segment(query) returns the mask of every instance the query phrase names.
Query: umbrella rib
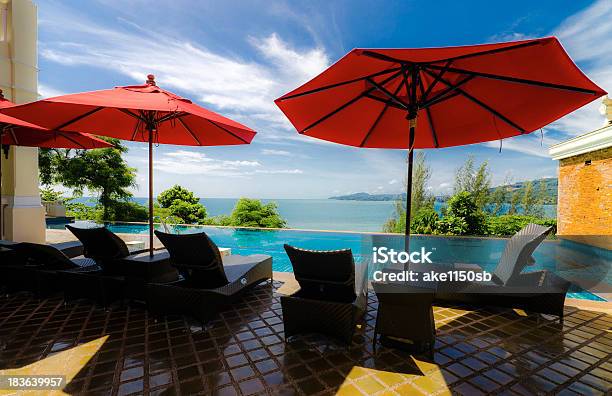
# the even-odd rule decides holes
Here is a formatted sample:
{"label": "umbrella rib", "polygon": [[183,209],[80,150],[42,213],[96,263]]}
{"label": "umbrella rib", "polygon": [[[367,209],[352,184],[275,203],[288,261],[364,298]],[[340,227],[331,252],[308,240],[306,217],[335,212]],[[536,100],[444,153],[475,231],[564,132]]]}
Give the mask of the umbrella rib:
{"label": "umbrella rib", "polygon": [[[359,147],[364,147],[371,134],[377,126],[380,121],[390,106],[391,104],[390,102],[386,102],[386,103],[383,109],[379,114],[374,122],[371,126],[366,134],[362,140]],[[404,82],[403,80],[398,86],[394,94],[395,96],[401,89]]]}
{"label": "umbrella rib", "polygon": [[[436,131],[435,130],[433,119],[431,115],[429,107],[424,107],[430,127],[432,133],[432,137],[434,141],[434,144],[435,148],[439,148],[439,144]],[[424,91],[424,86],[422,82],[422,79],[419,79],[419,86],[421,93],[421,95],[424,95],[425,89]]]}
{"label": "umbrella rib", "polygon": [[[527,131],[499,112],[480,100],[471,95],[465,91],[459,88],[460,89],[455,90],[468,99],[496,116],[501,119],[509,125],[518,130],[522,134]],[[446,85],[452,88],[452,84],[443,78],[439,80]],[[433,74],[425,67],[424,71],[429,74],[433,76]]]}
{"label": "umbrella rib", "polygon": [[18,142],[17,135],[15,133],[14,128],[10,127],[9,130],[10,133],[12,137],[14,142],[15,142],[15,145],[19,145],[19,140]]}
{"label": "umbrella rib", "polygon": [[83,149],[85,149],[87,148],[74,139],[69,136],[70,135],[61,131],[58,131],[58,134],[62,136],[73,143],[77,145]]}
{"label": "umbrella rib", "polygon": [[282,101],[295,98],[306,95],[334,88],[345,85],[364,80],[364,79],[369,78],[377,77],[382,75],[395,72],[401,69],[399,67],[395,67],[365,76],[360,77],[353,79],[337,83],[332,84],[307,91],[279,98],[278,101]]}
{"label": "umbrella rib", "polygon": [[401,100],[397,95],[392,93],[382,86],[373,80],[369,78],[365,80],[375,87],[380,91],[392,101],[396,103],[400,106],[407,110],[408,106],[408,105]]}
{"label": "umbrella rib", "polygon": [[[362,92],[356,96],[352,99],[342,105],[331,112],[320,118],[316,121],[312,123],[308,126],[299,131],[300,135],[322,122],[341,111],[345,108],[351,105],[370,93],[377,88],[373,87]],[[402,73],[401,70],[397,73],[396,73],[382,81],[381,84],[383,86],[390,81],[394,79]]]}
{"label": "umbrella rib", "polygon": [[455,96],[453,94],[458,88],[471,80],[475,78],[475,76],[468,76],[462,80],[451,87],[442,92],[435,96],[431,99],[421,104],[422,108],[428,107],[441,101],[443,101]]}
{"label": "umbrella rib", "polygon": [[57,127],[51,129],[59,130],[64,128],[78,121],[95,113],[103,109],[103,107],[98,107],[94,109],[89,111],[66,122]]}
{"label": "umbrella rib", "polygon": [[439,77],[440,78],[448,71],[448,67],[452,64],[452,60],[449,60],[446,64],[441,72],[435,77],[433,82],[429,85],[427,90],[422,96],[422,100],[426,100],[429,95],[435,86],[439,81]]}
{"label": "umbrella rib", "polygon": [[161,123],[164,122],[169,121],[176,118],[178,119],[183,116],[188,114],[187,113],[182,111],[180,112],[173,112],[166,115],[162,117],[157,120],[157,123]]}
{"label": "umbrella rib", "polygon": [[198,145],[202,146],[202,144],[198,138],[193,132],[186,124],[182,119],[182,118],[179,117],[177,118],[179,122],[183,127],[191,136],[197,143]]}
{"label": "umbrella rib", "polygon": [[374,51],[370,50],[365,50],[361,53],[364,55],[377,59],[400,64],[404,66],[404,65],[408,65],[417,63],[419,62],[414,62],[403,60],[386,55],[378,53]]}
{"label": "umbrella rib", "polygon": [[[458,68],[450,67],[447,70],[455,73],[466,74],[486,78],[511,82],[529,85],[565,90],[590,94],[597,94],[598,92],[594,90],[572,86],[560,84],[551,83],[535,80],[526,79],[480,72]],[[442,67],[430,64],[425,67],[440,70]]]}
{"label": "umbrella rib", "polygon": [[215,122],[207,118],[204,118],[206,121],[221,129],[226,132],[240,140],[246,144],[250,143],[243,138],[232,132],[226,128]]}
{"label": "umbrella rib", "polygon": [[390,105],[392,107],[402,110],[406,110],[406,107],[402,105],[397,104],[395,101],[389,99],[385,99],[374,95],[370,93],[363,96],[365,97],[382,103]]}
{"label": "umbrella rib", "polygon": [[422,108],[427,108],[439,103],[453,98],[461,94],[455,90],[447,95],[445,95],[435,100],[429,101],[424,104],[423,104]]}
{"label": "umbrella rib", "polygon": [[457,56],[439,60],[431,63],[435,63],[447,61],[452,61],[462,59],[487,55],[502,52],[508,51],[521,48],[542,44],[542,40],[535,40],[537,41],[532,41],[511,46],[500,48],[493,49],[475,53],[462,55]]}

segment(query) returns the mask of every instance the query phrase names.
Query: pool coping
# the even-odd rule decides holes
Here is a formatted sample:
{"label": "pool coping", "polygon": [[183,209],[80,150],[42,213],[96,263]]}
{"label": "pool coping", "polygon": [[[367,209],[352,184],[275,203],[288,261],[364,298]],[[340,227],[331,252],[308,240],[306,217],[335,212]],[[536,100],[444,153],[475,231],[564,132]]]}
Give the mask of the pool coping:
{"label": "pool coping", "polygon": [[[47,243],[52,243],[76,240],[76,238],[66,229],[60,229],[46,228]],[[126,241],[133,240],[143,241],[147,247],[148,245],[148,233],[115,233]],[[587,290],[586,291],[603,299],[608,303],[612,304],[612,293],[599,293]],[[229,228],[230,229],[247,229],[270,230],[270,229],[251,227],[240,227],[218,226],[199,226],[202,227]],[[53,234],[60,234],[68,236],[67,238],[49,240],[49,230]],[[159,248],[163,247],[155,235],[154,238],[154,247]],[[417,235],[432,237],[449,237],[449,236],[422,234],[414,234]],[[143,224],[148,225],[148,223],[136,222],[122,222],[126,224]],[[463,238],[477,238],[472,236],[450,236],[450,237]],[[594,300],[571,299],[566,299],[566,301],[570,300],[583,301],[592,301]],[[508,239],[506,238],[494,237],[496,238],[480,238],[483,239]],[[559,240],[547,240],[543,242],[559,242]],[[274,230],[293,230],[291,229],[271,229]],[[382,234],[385,235],[399,235],[397,234]],[[357,232],[350,232],[356,234],[362,234]],[[309,231],[307,230],[295,230],[298,231]],[[370,235],[373,233],[362,233]],[[325,232],[334,232],[332,231],[322,231]],[[286,272],[287,274],[291,274],[291,272]]]}
{"label": "pool coping", "polygon": [[[239,230],[241,229],[267,231],[288,231],[309,232],[332,233],[336,233],[373,235],[404,236],[404,234],[398,233],[393,233],[378,231],[361,231],[341,230],[319,229],[297,228],[269,228],[259,227],[237,226],[211,225],[203,224],[172,224],[173,226],[190,227],[209,227],[229,229]],[[507,239],[512,235],[506,236],[486,236],[464,235],[448,235],[426,234],[411,233],[410,236],[420,236],[440,238],[449,238],[472,239],[476,238],[481,239]],[[149,222],[138,222],[116,221],[114,222],[104,222],[104,224],[131,224],[148,226]],[[553,237],[546,238],[545,242],[557,241],[561,238]],[[154,225],[163,225],[159,222],[154,222]],[[91,220],[75,220],[86,222]],[[45,228],[48,229],[55,229],[53,228]]]}
{"label": "pool coping", "polygon": [[[609,299],[612,299],[612,295],[607,295],[609,301],[599,301],[570,298],[566,298],[564,304],[566,306],[587,310],[600,312],[610,314],[612,315],[612,303]],[[297,290],[297,282],[292,273],[273,271],[273,279],[290,284],[292,285],[286,289],[293,291]],[[373,292],[371,288],[369,289]]]}

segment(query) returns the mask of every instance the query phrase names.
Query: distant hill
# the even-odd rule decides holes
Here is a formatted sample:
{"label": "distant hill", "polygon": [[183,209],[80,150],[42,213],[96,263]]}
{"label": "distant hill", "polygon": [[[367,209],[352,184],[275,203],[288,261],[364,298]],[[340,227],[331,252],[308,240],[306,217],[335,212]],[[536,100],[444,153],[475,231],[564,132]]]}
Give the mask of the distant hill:
{"label": "distant hill", "polygon": [[[550,204],[557,204],[558,188],[558,178],[544,178],[540,179],[532,180],[534,191],[539,194],[541,183],[545,183],[546,189],[546,193],[547,199],[545,203]],[[522,181],[506,185],[500,187],[507,187],[508,191],[513,193],[517,192],[520,194],[524,192],[525,186],[528,181]],[[496,186],[489,190],[491,193],[500,186]],[[510,201],[510,196],[507,197],[507,203],[511,202]]]}
{"label": "distant hill", "polygon": [[[399,199],[404,200],[406,199],[406,194],[371,194],[363,192],[346,195],[334,196],[327,199],[342,200],[365,201],[395,201]],[[540,188],[540,183],[545,183],[546,187],[546,194],[548,198],[546,202],[548,204],[556,204],[557,200],[557,192],[558,182],[557,178],[545,178],[532,181],[535,192],[539,194]],[[519,194],[523,192],[527,181],[518,182],[502,186],[507,188],[510,193],[519,192]],[[445,201],[449,196],[440,196],[435,198],[438,201]],[[490,188],[491,193],[500,186]],[[510,195],[507,200],[510,201]]]}
{"label": "distant hill", "polygon": [[[405,202],[406,198],[406,193],[398,194],[372,194],[361,192],[347,195],[329,197],[328,199],[339,200],[369,201],[396,201],[400,199]],[[449,197],[445,196],[436,196],[435,199],[437,201],[443,202]]]}
{"label": "distant hill", "polygon": [[334,196],[327,199],[342,200],[365,201],[395,201],[399,199],[405,200],[406,194],[371,194],[363,192],[358,193],[350,194],[348,195]]}

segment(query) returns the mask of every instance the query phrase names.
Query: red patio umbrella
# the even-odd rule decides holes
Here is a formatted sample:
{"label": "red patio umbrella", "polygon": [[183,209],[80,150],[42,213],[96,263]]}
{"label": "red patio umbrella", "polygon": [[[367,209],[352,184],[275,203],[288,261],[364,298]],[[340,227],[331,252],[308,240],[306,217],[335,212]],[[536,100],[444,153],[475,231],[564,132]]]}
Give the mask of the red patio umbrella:
{"label": "red patio umbrella", "polygon": [[66,95],[42,100],[6,110],[6,114],[21,118],[45,127],[58,130],[87,132],[127,140],[149,142],[149,232],[150,254],[153,255],[153,165],[152,148],[154,143],[199,146],[211,146],[249,144],[256,134],[252,129],[197,105],[191,101],[158,87],[151,74],[143,85],[116,87],[112,89]]}
{"label": "red patio umbrella", "polygon": [[274,101],[292,123],[299,133],[325,140],[358,147],[408,149],[408,158],[406,228],[406,245],[409,237],[413,149],[448,147],[490,141],[529,133],[550,123],[605,94],[603,90],[587,78],[572,61],[555,37],[491,44],[438,48],[408,49],[354,49],[315,78]]}
{"label": "red patio umbrella", "polygon": [[[12,145],[19,146],[37,147],[46,148],[67,148],[86,149],[112,147],[110,143],[87,134],[75,132],[52,131],[47,129],[13,117],[0,113],[0,150],[8,159],[8,147]],[[2,197],[1,186],[1,181],[2,169],[0,160],[0,238],[3,234],[3,209],[1,206]],[[4,109],[14,107],[14,103],[4,98],[0,89],[0,109]]]}

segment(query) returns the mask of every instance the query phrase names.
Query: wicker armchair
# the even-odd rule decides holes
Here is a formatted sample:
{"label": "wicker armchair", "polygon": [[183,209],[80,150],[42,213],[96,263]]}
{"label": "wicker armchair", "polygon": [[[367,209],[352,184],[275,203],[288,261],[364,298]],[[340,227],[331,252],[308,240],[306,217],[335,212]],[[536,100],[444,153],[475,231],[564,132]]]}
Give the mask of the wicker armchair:
{"label": "wicker armchair", "polygon": [[357,322],[365,313],[367,301],[367,266],[362,265],[357,272],[351,250],[321,251],[316,251],[300,249],[285,244],[285,249],[291,261],[296,279],[300,285],[300,289],[291,295],[281,297],[285,335],[286,338],[302,333],[320,333],[339,338],[347,344],[351,343]]}

